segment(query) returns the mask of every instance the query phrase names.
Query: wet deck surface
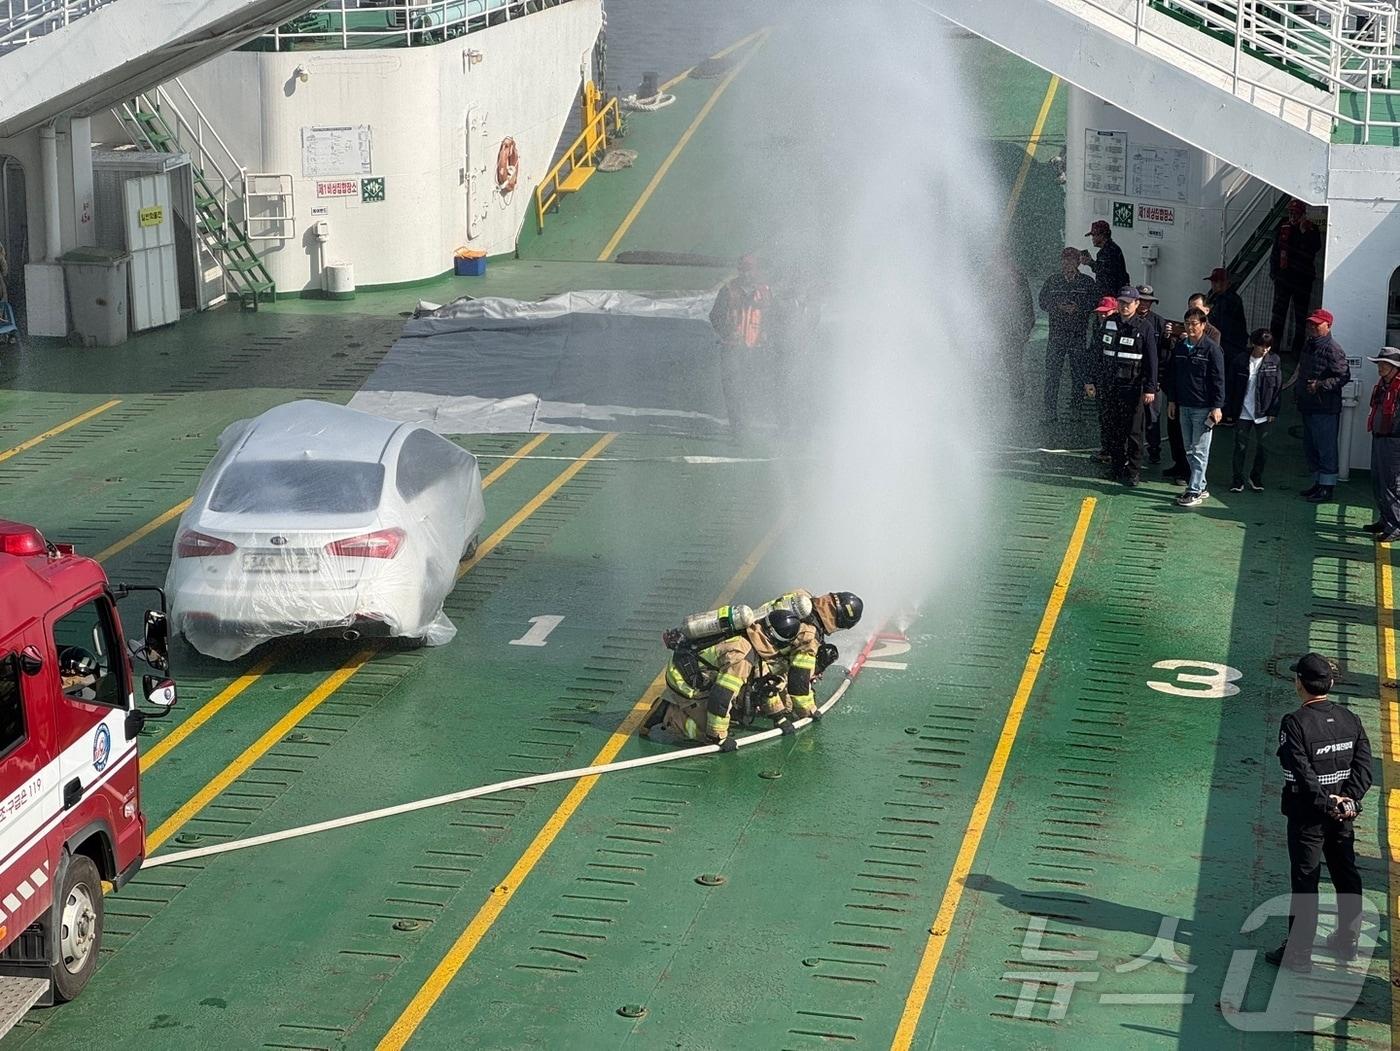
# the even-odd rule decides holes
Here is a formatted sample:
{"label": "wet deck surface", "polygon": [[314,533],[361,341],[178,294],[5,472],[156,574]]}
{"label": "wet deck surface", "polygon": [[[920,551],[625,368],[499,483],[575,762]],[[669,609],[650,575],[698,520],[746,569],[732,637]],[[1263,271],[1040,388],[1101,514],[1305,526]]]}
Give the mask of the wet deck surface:
{"label": "wet deck surface", "polygon": [[[1248,987],[1227,980],[1233,953],[1275,945],[1283,921],[1241,935],[1250,912],[1288,889],[1273,750],[1278,718],[1292,702],[1287,660],[1312,647],[1341,660],[1344,699],[1368,720],[1381,784],[1358,827],[1365,882],[1385,912],[1384,791],[1389,786],[1393,685],[1377,669],[1391,661],[1388,554],[1355,530],[1370,517],[1366,479],[1341,486],[1339,505],[1314,507],[1295,498],[1301,475],[1285,418],[1266,493],[1225,494],[1226,452],[1215,452],[1217,498],[1193,512],[1171,506],[1178,489],[1155,482],[1132,492],[1104,482],[1082,453],[1002,452],[991,458],[992,534],[898,638],[889,638],[822,726],[759,749],[567,785],[521,791],[149,872],[109,899],[103,967],[79,1002],[32,1015],[5,1045],[64,1049],[97,1035],[122,1047],[541,1047],[881,1047],[903,1033],[917,1047],[1388,1046],[1392,1019],[1387,915],[1366,938],[1381,943],[1347,1021],[1303,1021],[1316,1035],[1257,1030],[1228,1010],[1262,1011],[1274,977],[1259,960]],[[488,550],[465,570],[446,607],[460,634],[442,649],[275,645],[229,665],[177,649],[182,705],[144,741],[143,799],[155,856],[518,776],[663,750],[628,736],[661,663],[659,629],[736,591],[751,603],[791,586],[860,587],[784,576],[782,521],[750,494],[780,487],[781,463],[683,464],[668,457],[728,451],[719,440],[553,434],[514,462],[529,434],[461,438],[497,474],[486,494]],[[163,580],[176,519],[225,424],[298,396],[345,401],[381,359],[417,298],[444,301],[458,291],[531,297],[572,288],[693,288],[714,285],[717,271],[597,262],[684,132],[694,135],[615,247],[731,254],[743,235],[715,220],[726,201],[705,199],[707,143],[781,76],[760,52],[695,126],[721,82],[681,82],[673,109],[632,118],[636,168],[598,178],[486,278],[362,296],[351,306],[289,301],[250,315],[221,310],[106,352],[34,346],[0,364],[0,498],[6,512],[104,559],[114,579]],[[1047,87],[1045,77],[987,49],[976,66],[990,91],[983,120],[999,176],[1010,186]],[[1034,280],[1054,266],[1060,212],[1054,175],[1034,163],[1013,226]],[[1197,695],[1164,660],[1226,666],[1229,696]],[[1311,989],[1304,1008],[1345,998],[1346,980],[1323,964]],[[510,646],[542,614],[564,617],[543,647]],[[1181,963],[1143,961],[1158,935],[1175,944]],[[1088,444],[1087,423],[1051,436],[1055,447]],[[1059,611],[1047,647],[1035,644],[1049,608]],[[1044,136],[1064,136],[1057,106]]]}

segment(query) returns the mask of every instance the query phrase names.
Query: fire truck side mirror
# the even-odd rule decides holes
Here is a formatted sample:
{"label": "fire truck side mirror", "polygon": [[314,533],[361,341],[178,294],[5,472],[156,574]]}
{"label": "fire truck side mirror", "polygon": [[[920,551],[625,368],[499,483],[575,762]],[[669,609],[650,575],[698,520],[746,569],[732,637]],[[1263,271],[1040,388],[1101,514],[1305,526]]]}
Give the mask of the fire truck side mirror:
{"label": "fire truck side mirror", "polygon": [[144,628],[143,659],[158,671],[167,671],[169,667],[169,623],[165,612],[149,609],[145,614]]}
{"label": "fire truck side mirror", "polygon": [[171,709],[177,702],[177,687],[172,680],[147,674],[143,678],[143,688],[147,702],[156,707],[164,709]]}
{"label": "fire truck side mirror", "polygon": [[23,648],[19,654],[19,666],[22,673],[27,676],[37,675],[43,668],[43,658],[37,647],[31,645]]}

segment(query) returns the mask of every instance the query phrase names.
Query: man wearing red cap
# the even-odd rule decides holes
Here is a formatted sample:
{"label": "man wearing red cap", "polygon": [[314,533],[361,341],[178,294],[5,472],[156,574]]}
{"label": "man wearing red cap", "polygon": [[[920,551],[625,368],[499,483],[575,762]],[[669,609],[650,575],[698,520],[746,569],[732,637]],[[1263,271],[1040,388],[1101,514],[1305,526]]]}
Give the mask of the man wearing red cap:
{"label": "man wearing red cap", "polygon": [[1344,350],[1330,334],[1333,316],[1329,311],[1319,308],[1306,318],[1308,336],[1291,382],[1296,381],[1295,398],[1303,420],[1304,451],[1313,479],[1313,485],[1300,493],[1306,500],[1316,503],[1331,502],[1338,477],[1338,436],[1343,387],[1351,377]]}
{"label": "man wearing red cap", "polygon": [[1206,299],[1210,321],[1220,332],[1220,341],[1227,363],[1234,355],[1246,352],[1249,347],[1249,328],[1242,299],[1231,286],[1231,278],[1227,270],[1222,267],[1213,270],[1205,279],[1209,282],[1211,290]]}
{"label": "man wearing red cap", "polygon": [[1105,220],[1096,220],[1091,225],[1090,231],[1086,234],[1098,250],[1097,256],[1092,258],[1087,251],[1081,251],[1081,263],[1092,267],[1098,291],[1101,297],[1116,296],[1120,289],[1130,284],[1125,258],[1121,248],[1113,241],[1111,228]]}
{"label": "man wearing red cap", "polygon": [[1293,352],[1299,354],[1305,338],[1304,318],[1310,306],[1316,267],[1316,258],[1322,247],[1320,232],[1306,217],[1307,205],[1300,200],[1294,198],[1287,207],[1287,216],[1277,229],[1270,259],[1270,274],[1275,286],[1271,325],[1276,347],[1282,349],[1283,337],[1290,306],[1293,310],[1294,327]]}

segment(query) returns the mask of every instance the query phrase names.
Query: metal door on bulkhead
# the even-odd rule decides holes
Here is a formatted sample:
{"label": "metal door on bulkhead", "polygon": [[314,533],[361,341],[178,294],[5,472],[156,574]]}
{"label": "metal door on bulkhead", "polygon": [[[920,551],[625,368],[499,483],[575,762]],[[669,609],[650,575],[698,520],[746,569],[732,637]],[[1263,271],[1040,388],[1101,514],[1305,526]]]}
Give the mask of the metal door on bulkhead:
{"label": "metal door on bulkhead", "polygon": [[169,173],[130,177],[123,183],[125,239],[132,258],[129,267],[131,327],[134,332],[178,321],[180,314],[180,302],[175,231]]}

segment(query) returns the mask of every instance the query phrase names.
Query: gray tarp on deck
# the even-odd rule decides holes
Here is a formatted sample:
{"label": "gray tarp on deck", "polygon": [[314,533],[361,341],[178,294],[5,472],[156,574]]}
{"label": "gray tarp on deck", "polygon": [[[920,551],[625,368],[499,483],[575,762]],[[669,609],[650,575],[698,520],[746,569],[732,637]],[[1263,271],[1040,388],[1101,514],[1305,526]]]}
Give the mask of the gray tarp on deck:
{"label": "gray tarp on deck", "polygon": [[725,413],[720,385],[717,344],[707,318],[714,294],[655,297],[623,292],[576,292],[533,303],[496,298],[455,302],[408,322],[399,340],[349,404],[353,408],[393,419],[421,423],[441,433],[607,431],[712,435],[723,429]]}

